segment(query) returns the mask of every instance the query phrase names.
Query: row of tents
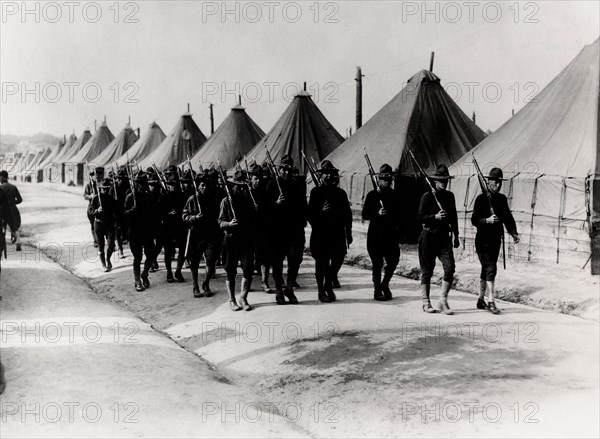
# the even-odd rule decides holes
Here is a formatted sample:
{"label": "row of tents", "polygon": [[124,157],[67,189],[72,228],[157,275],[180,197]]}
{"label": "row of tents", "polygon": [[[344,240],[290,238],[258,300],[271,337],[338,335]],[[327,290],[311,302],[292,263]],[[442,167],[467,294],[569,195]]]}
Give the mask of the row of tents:
{"label": "row of tents", "polygon": [[307,174],[302,154],[318,162],[328,158],[341,170],[340,186],[346,190],[355,210],[359,210],[371,185],[363,154],[363,146],[367,149],[374,166],[389,162],[397,171],[397,187],[401,188],[402,201],[406,215],[404,228],[411,231],[407,240],[414,240],[419,228],[413,216],[425,186],[408,154],[410,149],[426,172],[432,173],[439,163],[447,163],[454,178],[450,188],[455,194],[463,239],[472,242],[474,232],[469,220],[475,198],[480,192],[471,157],[473,153],[485,172],[495,166],[502,167],[507,179],[503,188],[515,216],[528,259],[535,253],[536,258],[586,265],[591,261],[592,274],[600,274],[600,168],[599,55],[600,39],[581,51],[564,70],[529,103],[495,132],[488,136],[463,112],[442,87],[439,78],[430,71],[417,72],[399,93],[349,138],[345,140],[330,123],[305,91],[299,92],[266,136],[241,105],[236,106],[208,140],[188,112],[182,115],[167,137],[156,123],[151,124],[142,136],[127,125],[115,138],[104,121],[93,135],[87,129],[78,139],[72,134],[53,149],[21,157],[25,170],[41,172],[42,180],[83,183],[85,176],[84,167],[86,162],[102,168],[134,161],[144,168],[154,165],[162,169],[171,164],[183,164],[189,155],[194,169],[211,167],[218,158],[224,167],[231,170],[245,155],[249,162],[264,163],[267,149],[275,161],[285,154],[291,155],[302,174]]}

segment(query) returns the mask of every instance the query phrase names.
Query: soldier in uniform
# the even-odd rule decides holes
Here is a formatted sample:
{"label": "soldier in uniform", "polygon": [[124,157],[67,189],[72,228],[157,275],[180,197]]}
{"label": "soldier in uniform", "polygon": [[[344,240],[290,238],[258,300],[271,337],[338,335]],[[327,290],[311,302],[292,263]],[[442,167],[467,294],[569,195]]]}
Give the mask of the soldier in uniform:
{"label": "soldier in uniform", "polygon": [[[506,196],[500,193],[504,174],[500,168],[492,168],[487,178],[488,189],[491,195],[491,200],[483,193],[476,198],[472,215],[471,222],[477,229],[475,240],[475,247],[481,265],[480,284],[480,291],[477,305],[478,309],[488,310],[494,314],[500,313],[495,304],[495,294],[494,287],[497,270],[497,263],[504,231],[504,225],[516,244],[520,240],[517,230],[515,221],[509,207]],[[484,301],[486,290],[489,294],[488,304]],[[490,203],[493,209],[494,215],[490,208]]]}
{"label": "soldier in uniform", "polygon": [[337,186],[339,172],[329,160],[324,160],[319,171],[323,184],[312,189],[308,206],[308,219],[312,227],[310,242],[310,248],[311,254],[315,260],[315,274],[318,290],[318,298],[321,302],[328,303],[337,300],[333,288],[333,281],[343,263],[348,247],[352,242],[352,213],[346,192]]}
{"label": "soldier in uniform", "polygon": [[98,241],[95,235],[94,228],[95,218],[89,214],[89,205],[91,201],[96,194],[98,190],[95,171],[89,171],[89,180],[86,184],[84,188],[84,199],[88,200],[88,206],[87,215],[94,243],[94,247],[98,247]]}
{"label": "soldier in uniform", "polygon": [[130,189],[129,181],[125,170],[121,170],[117,172],[115,184],[111,189],[111,193],[116,201],[116,222],[115,235],[120,258],[125,258],[123,251],[123,246],[126,239],[126,230],[127,228],[125,218],[123,212],[124,208],[124,204],[127,194]]}
{"label": "soldier in uniform", "polygon": [[8,224],[11,230],[11,240],[16,246],[16,251],[21,251],[20,229],[21,223],[21,217],[17,205],[22,202],[22,198],[16,186],[8,182],[8,172],[3,169],[0,173],[0,185],[5,192],[8,204],[8,208],[11,212],[10,216],[11,220]]}
{"label": "soldier in uniform", "polygon": [[[223,248],[223,264],[227,276],[226,285],[230,301],[230,308],[234,311],[245,310],[249,312],[252,308],[247,299],[251,287],[253,272],[256,210],[252,200],[247,193],[245,172],[236,170],[233,179],[228,181],[232,184],[231,191],[231,200],[228,196],[222,200],[220,205],[219,226],[224,231]],[[237,303],[235,296],[235,286],[238,262],[241,266],[242,274],[240,304]]]}
{"label": "soldier in uniform", "polygon": [[[152,228],[155,253],[150,270],[151,273],[156,272],[159,267],[157,259],[163,246],[161,238],[161,233],[162,219],[160,215],[158,215],[154,218],[150,218],[147,220],[152,221]],[[159,177],[153,167],[148,167],[146,171],[148,178],[148,183],[149,193],[153,196],[155,205],[158,206],[163,193]]]}
{"label": "soldier in uniform", "polygon": [[442,209],[438,205],[432,192],[426,192],[421,199],[417,218],[423,229],[418,239],[419,259],[421,270],[422,307],[424,312],[430,313],[435,312],[430,302],[430,282],[436,263],[436,257],[440,259],[444,270],[439,310],[448,315],[454,314],[449,307],[447,300],[449,291],[452,285],[455,268],[455,262],[452,248],[458,248],[460,244],[455,198],[452,192],[446,190],[450,176],[446,165],[440,164],[437,168],[435,174],[430,178],[434,180],[437,197]]}
{"label": "soldier in uniform", "polygon": [[[287,297],[290,304],[299,304],[294,292],[294,284],[302,261],[305,241],[304,228],[306,224],[306,185],[293,179],[293,159],[287,155],[283,155],[278,165],[278,175],[267,187],[267,200],[269,212],[272,221],[274,241],[271,257],[272,270],[276,288],[276,302],[280,305],[286,304],[285,297]],[[287,278],[287,285],[284,293],[283,270],[283,262],[286,257],[288,265]]]}
{"label": "soldier in uniform", "polygon": [[[88,208],[88,214],[94,218],[94,232],[98,242],[98,251],[102,267],[106,273],[112,269],[111,257],[115,248],[115,224],[117,204],[114,198],[110,194],[111,183],[110,179],[105,178],[98,187],[99,189],[99,195],[94,195],[90,202]],[[105,243],[106,245],[106,254],[105,251]]]}
{"label": "soldier in uniform", "polygon": [[[208,188],[212,178],[206,170],[197,177],[198,194],[188,197],[182,212],[182,220],[190,229],[186,248],[187,256],[190,260],[190,266],[193,282],[193,296],[199,298],[205,296],[210,298],[213,294],[210,288],[210,280],[215,274],[215,266],[219,255],[220,247],[219,240],[221,235],[218,223],[219,211],[219,204],[215,198],[208,193]],[[203,255],[205,260],[205,278],[200,289],[198,270]]]}
{"label": "soldier in uniform", "polygon": [[270,258],[272,251],[271,220],[267,210],[266,188],[267,180],[263,179],[264,170],[255,163],[250,168],[249,172],[250,184],[253,198],[256,204],[255,239],[255,263],[259,270],[258,272],[261,277],[261,285],[265,293],[271,294],[275,292],[269,286],[269,277],[271,265]]}
{"label": "soldier in uniform", "polygon": [[[133,265],[135,284],[136,291],[143,291],[150,286],[148,275],[155,253],[153,239],[152,222],[148,220],[158,214],[153,196],[148,193],[148,179],[146,174],[140,171],[134,178],[134,186],[131,193],[126,197],[124,212],[127,219],[128,227],[128,237],[130,248],[134,258]],[[142,254],[145,256],[143,271],[141,271]]]}
{"label": "soldier in uniform", "polygon": [[[374,299],[378,301],[392,300],[392,294],[389,285],[399,261],[400,254],[399,243],[399,200],[397,192],[392,188],[393,174],[392,168],[389,164],[385,164],[380,167],[377,181],[380,191],[372,190],[367,194],[362,212],[362,219],[370,222],[367,235],[367,248],[372,264],[372,277],[374,288]],[[383,281],[381,277],[385,261],[385,268]]]}

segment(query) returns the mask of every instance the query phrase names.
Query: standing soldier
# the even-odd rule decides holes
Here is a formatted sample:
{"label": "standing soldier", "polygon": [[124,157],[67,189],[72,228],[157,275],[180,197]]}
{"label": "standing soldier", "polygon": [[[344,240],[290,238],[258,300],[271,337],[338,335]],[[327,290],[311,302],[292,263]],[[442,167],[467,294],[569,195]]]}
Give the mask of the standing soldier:
{"label": "standing soldier", "polygon": [[[177,280],[182,283],[184,280],[180,270],[183,265],[183,260],[185,256],[184,251],[188,231],[184,226],[182,218],[183,209],[188,198],[182,191],[177,169],[173,164],[165,170],[165,174],[167,190],[162,194],[159,205],[160,213],[162,220],[160,235],[160,239],[164,247],[164,261],[167,272],[166,280],[169,284],[175,282],[172,270],[172,260],[176,248],[180,248],[176,267],[177,273]],[[181,257],[181,266],[179,261]]]}
{"label": "standing soldier", "polygon": [[[306,224],[306,214],[307,206],[305,185],[293,179],[293,159],[285,154],[280,160],[278,167],[278,174],[272,182],[267,186],[267,200],[273,227],[272,234],[274,241],[271,257],[272,270],[276,288],[276,302],[280,305],[286,304],[285,297],[287,297],[290,304],[299,304],[294,292],[294,284],[302,261],[305,241],[304,228]],[[286,257],[288,265],[287,280],[287,285],[284,295],[283,283],[283,262]]]}
{"label": "standing soldier", "polygon": [[[161,239],[162,218],[160,214],[147,220],[152,221],[152,230],[155,253],[150,270],[151,273],[156,272],[159,268],[157,259],[163,246]],[[149,193],[154,199],[154,204],[158,207],[162,194],[162,190],[159,178],[155,170],[150,166],[146,171],[148,178]]]}
{"label": "standing soldier", "polygon": [[16,251],[22,251],[21,245],[20,234],[21,217],[17,205],[22,202],[22,198],[16,186],[8,182],[8,172],[3,169],[0,173],[0,184],[6,195],[8,207],[11,213],[11,220],[8,224],[11,230],[11,242],[16,243]]}
{"label": "standing soldier", "polygon": [[[447,303],[448,294],[451,287],[455,270],[455,262],[452,248],[459,248],[459,234],[455,198],[452,192],[446,190],[450,176],[446,165],[440,163],[431,179],[435,180],[435,196],[432,191],[425,193],[421,199],[417,219],[424,226],[418,240],[419,248],[419,259],[421,270],[421,283],[423,306],[423,311],[429,313],[435,312],[430,302],[430,283],[436,263],[436,257],[440,259],[444,271],[441,296],[438,309],[445,314],[449,315],[453,314]],[[451,240],[454,235],[454,242]],[[441,205],[441,211],[438,203]]]}
{"label": "standing soldier", "polygon": [[324,160],[318,171],[321,175],[322,185],[316,187],[311,190],[308,208],[308,219],[312,227],[312,231],[310,239],[310,250],[315,262],[315,273],[318,290],[318,299],[322,302],[327,303],[335,301],[336,297],[333,288],[333,281],[342,265],[348,247],[352,242],[352,213],[346,192],[337,186],[339,172],[329,160]]}
{"label": "standing soldier", "polygon": [[254,163],[250,168],[249,174],[252,193],[253,198],[256,204],[255,241],[255,261],[260,270],[261,280],[261,285],[264,291],[269,294],[275,293],[269,286],[270,258],[272,251],[272,235],[270,217],[268,213],[266,195],[266,187],[267,181],[263,179],[264,169]]}
{"label": "standing soldier", "polygon": [[[224,230],[223,249],[223,264],[227,276],[226,285],[230,301],[230,306],[233,311],[245,310],[249,311],[253,308],[248,302],[247,297],[252,283],[254,251],[254,238],[256,211],[253,203],[246,191],[246,182],[244,172],[236,171],[232,180],[228,180],[232,184],[231,195],[221,200],[219,219],[219,227]],[[235,286],[238,262],[242,270],[240,306],[237,302],[235,296]]]}
{"label": "standing soldier", "polygon": [[[389,164],[385,164],[380,167],[377,182],[380,191],[374,189],[367,194],[362,212],[362,219],[370,221],[367,236],[367,248],[372,264],[372,277],[374,288],[374,299],[378,301],[392,300],[392,294],[389,285],[399,261],[400,252],[399,245],[399,201],[397,192],[392,188],[393,174],[392,168]],[[382,281],[381,276],[385,260],[385,271]]]}
{"label": "standing soldier", "polygon": [[84,188],[84,199],[88,200],[88,205],[87,216],[89,221],[94,243],[94,247],[98,247],[98,241],[94,231],[94,225],[95,221],[94,217],[90,215],[89,210],[89,205],[94,197],[98,190],[95,172],[93,170],[89,172],[89,180],[86,184]]}
{"label": "standing soldier", "polygon": [[[497,272],[497,263],[504,231],[504,226],[513,239],[515,244],[519,242],[519,237],[514,219],[509,207],[506,196],[500,193],[504,174],[500,168],[492,168],[489,174],[487,186],[490,193],[491,199],[482,193],[476,198],[472,215],[471,222],[477,229],[475,240],[475,247],[481,264],[480,291],[477,305],[478,309],[486,309],[495,314],[499,313],[495,303],[495,296],[494,285]],[[489,294],[489,300],[486,305],[485,299],[486,288]]]}
{"label": "standing soldier", "polygon": [[[153,239],[152,223],[150,219],[157,215],[157,207],[153,198],[148,192],[148,180],[147,175],[140,171],[134,178],[134,186],[131,193],[126,198],[124,211],[128,224],[128,238],[131,251],[134,259],[133,264],[133,268],[135,283],[135,289],[138,291],[143,291],[150,286],[148,275],[155,253]],[[145,256],[143,271],[141,273],[141,267],[142,255]]]}
{"label": "standing soldier", "polygon": [[130,189],[126,171],[124,169],[117,172],[115,184],[113,188],[111,188],[111,193],[116,201],[116,221],[115,234],[120,258],[125,258],[123,251],[123,246],[126,236],[126,223],[123,211],[124,209],[124,204],[127,194]]}
{"label": "standing soldier", "polygon": [[[182,221],[190,228],[190,232],[187,244],[185,248],[189,259],[193,282],[193,296],[199,298],[205,296],[210,298],[213,294],[210,288],[210,280],[215,274],[215,267],[219,254],[220,245],[218,241],[221,235],[218,223],[219,205],[215,198],[208,194],[208,185],[211,178],[206,171],[198,175],[197,180],[198,193],[188,198],[182,212]],[[199,266],[203,255],[205,259],[205,278],[200,289],[198,275]]]}
{"label": "standing soldier", "polygon": [[[112,269],[111,257],[115,248],[115,222],[117,206],[115,199],[110,194],[111,180],[105,177],[99,186],[99,194],[94,196],[90,201],[87,214],[95,218],[94,231],[98,241],[98,251],[102,267],[106,273]],[[106,245],[106,254],[105,251],[105,243]]]}

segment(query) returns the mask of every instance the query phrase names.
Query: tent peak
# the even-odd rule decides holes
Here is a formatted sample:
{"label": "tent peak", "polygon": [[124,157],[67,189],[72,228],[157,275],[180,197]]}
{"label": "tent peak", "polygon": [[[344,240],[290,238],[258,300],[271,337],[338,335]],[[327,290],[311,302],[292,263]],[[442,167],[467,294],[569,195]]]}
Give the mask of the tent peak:
{"label": "tent peak", "polygon": [[305,90],[300,90],[296,96],[297,97],[311,97],[312,95]]}
{"label": "tent peak", "polygon": [[235,105],[235,106],[230,109],[232,110],[241,110],[241,111],[245,110],[245,107],[240,104],[239,104]]}
{"label": "tent peak", "polygon": [[438,76],[427,70],[422,70],[412,76],[407,82],[410,83],[414,83],[419,84],[424,81],[433,82],[440,82],[440,78]]}

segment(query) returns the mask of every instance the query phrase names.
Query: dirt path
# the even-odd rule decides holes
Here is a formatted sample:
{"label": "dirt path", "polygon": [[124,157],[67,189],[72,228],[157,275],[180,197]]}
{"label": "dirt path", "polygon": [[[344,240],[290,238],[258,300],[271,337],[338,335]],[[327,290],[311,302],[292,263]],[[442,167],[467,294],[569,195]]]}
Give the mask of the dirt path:
{"label": "dirt path", "polygon": [[[257,305],[256,311],[232,313],[227,307],[222,271],[214,283],[215,297],[194,300],[189,281],[183,284],[166,284],[164,268],[151,276],[152,288],[142,293],[134,292],[129,258],[119,261],[117,269],[108,275],[99,271],[89,241],[83,201],[65,193],[59,195],[37,185],[35,195],[24,187],[24,198],[33,200],[26,222],[39,242],[63,264],[86,280],[96,292],[127,309],[190,351],[197,353],[240,391],[253,393],[266,411],[276,407],[284,421],[317,437],[404,437],[409,436],[512,437],[533,436],[556,437],[575,436],[598,437],[598,383],[599,339],[597,322],[502,302],[500,317],[476,310],[473,295],[452,291],[450,303],[457,315],[422,314],[417,282],[396,277],[392,286],[395,293],[393,302],[373,302],[369,271],[345,266],[340,277],[343,284],[336,304],[317,303],[311,259],[306,257],[300,274],[299,306],[275,306],[273,296],[261,292],[251,293],[251,302]],[[218,398],[210,408],[218,418],[226,407]],[[60,208],[52,210],[42,205],[51,195]],[[191,369],[179,372],[179,381],[190,379]],[[80,249],[67,256],[66,247]],[[164,416],[172,418],[173,410]]]}

